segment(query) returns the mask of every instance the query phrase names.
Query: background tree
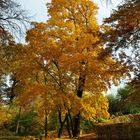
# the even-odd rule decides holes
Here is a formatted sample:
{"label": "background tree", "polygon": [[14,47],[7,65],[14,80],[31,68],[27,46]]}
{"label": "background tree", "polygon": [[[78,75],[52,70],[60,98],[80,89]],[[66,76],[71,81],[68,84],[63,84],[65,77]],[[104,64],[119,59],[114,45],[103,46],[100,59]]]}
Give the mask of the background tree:
{"label": "background tree", "polygon": [[118,5],[118,10],[114,11],[112,15],[109,18],[105,19],[105,23],[107,26],[108,24],[111,29],[108,33],[108,38],[107,42],[108,46],[108,49],[113,50],[119,50],[119,59],[120,59],[127,65],[129,65],[131,71],[133,71],[136,79],[139,77],[139,38],[140,26],[139,28],[140,14],[139,16],[140,1],[138,0],[133,0],[135,1],[130,0],[128,1],[127,1],[123,4],[119,6]]}
{"label": "background tree", "polygon": [[109,101],[109,113],[112,115],[117,115],[128,114],[132,114],[139,113],[140,108],[139,107],[139,91],[136,92],[132,86],[132,84],[129,84],[124,87],[119,89],[118,90],[116,96],[114,94],[114,96],[110,94],[111,95],[107,95],[107,97]]}
{"label": "background tree", "polygon": [[18,34],[17,33],[21,34],[23,29],[24,28],[25,28],[29,19],[27,16],[27,12],[26,14],[25,10],[22,10],[19,4],[16,2],[12,0],[1,0],[0,3],[0,42],[3,44],[5,44],[7,40],[9,40],[11,37],[11,35],[15,37],[18,37]]}
{"label": "background tree", "polygon": [[[9,94],[13,92],[13,88],[15,85],[17,81],[11,76],[10,75],[11,73],[9,69],[10,67],[10,62],[8,61],[12,61],[10,59],[12,51],[14,47],[13,47],[16,43],[15,44],[15,39],[19,38],[22,32],[27,26],[29,19],[27,16],[27,14],[21,7],[18,3],[12,0],[1,0],[0,3],[0,61],[1,59],[0,66],[0,86],[1,92],[0,96],[5,96],[7,93],[7,99],[12,98],[13,95],[11,95]],[[7,78],[8,80],[10,76],[11,82],[10,84],[7,82]],[[13,87],[10,87],[10,85],[13,86]],[[9,47],[10,46],[12,47]],[[3,100],[3,97],[2,98]]]}
{"label": "background tree", "polygon": [[[134,99],[134,98],[138,100],[139,98],[139,93],[138,88],[139,90],[138,82],[139,84],[140,70],[140,65],[139,61],[140,59],[139,55],[140,56],[139,52],[140,46],[139,41],[140,43],[140,24],[139,26],[140,18],[140,11],[139,13],[140,5],[140,1],[138,0],[128,0],[130,1],[125,1],[122,5],[118,6],[118,9],[112,13],[112,14],[109,18],[105,19],[105,23],[107,26],[108,24],[111,29],[106,36],[107,38],[108,36],[107,45],[107,50],[112,51],[113,51],[114,54],[114,57],[121,60],[123,64],[127,65],[129,67],[132,77],[134,77],[129,80],[133,83],[131,83],[131,88],[132,88],[130,97],[129,98]],[[135,104],[135,100],[131,101],[131,103],[134,101],[134,105]],[[118,55],[115,56],[115,53],[116,54]]]}

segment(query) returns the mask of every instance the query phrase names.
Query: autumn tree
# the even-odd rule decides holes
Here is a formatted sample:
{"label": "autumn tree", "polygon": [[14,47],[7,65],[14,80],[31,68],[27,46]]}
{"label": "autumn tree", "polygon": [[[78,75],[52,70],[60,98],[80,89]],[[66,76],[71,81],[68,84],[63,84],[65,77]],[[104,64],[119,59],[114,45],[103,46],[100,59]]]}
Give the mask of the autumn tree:
{"label": "autumn tree", "polygon": [[[109,56],[103,59],[100,58],[99,55],[104,50],[102,46],[101,37],[102,37],[100,29],[96,20],[95,16],[97,12],[97,6],[93,2],[89,1],[82,1],[80,0],[76,2],[72,0],[68,2],[66,1],[54,1],[48,6],[48,11],[50,18],[48,21],[48,25],[50,29],[50,36],[52,36],[56,44],[61,50],[62,54],[59,56],[60,62],[58,62],[58,66],[62,66],[73,75],[76,83],[74,89],[76,95],[80,98],[82,98],[85,91],[99,93],[105,90],[112,80],[119,78],[119,75],[121,67],[114,61]],[[79,135],[80,117],[80,110],[77,115],[74,116],[73,120],[74,126],[73,131],[73,136]],[[112,75],[116,73],[117,72],[119,74],[113,77]],[[70,84],[74,82],[71,81]]]}
{"label": "autumn tree", "polygon": [[136,103],[139,98],[139,89],[138,87],[140,79],[140,62],[139,64],[140,58],[140,38],[140,12],[139,13],[140,6],[140,1],[138,0],[128,0],[130,1],[125,1],[122,5],[118,6],[118,9],[112,13],[110,17],[106,19],[105,20],[105,24],[111,28],[111,29],[106,35],[107,47],[108,45],[107,50],[114,53],[114,54],[118,54],[114,57],[121,60],[123,64],[127,65],[129,67],[132,77],[130,80],[131,83],[128,84],[130,84],[132,89],[131,92],[129,99],[131,100],[131,103]]}
{"label": "autumn tree", "polygon": [[[11,53],[13,49],[13,47],[8,47],[11,46],[12,46],[16,44],[15,42],[15,38],[19,38],[22,32],[27,26],[27,24],[29,20],[26,13],[21,7],[18,3],[12,0],[1,0],[0,3],[0,61],[1,59],[0,66],[0,88],[2,89],[1,92],[0,96],[4,96],[1,98],[3,99],[6,93],[7,95],[13,92],[13,88],[15,86],[16,80],[12,77],[14,76],[10,76],[11,72],[9,70],[10,66],[10,62]],[[9,76],[11,80],[11,84],[13,87],[9,87],[7,80],[7,76]],[[7,99],[11,98],[14,95],[10,95],[6,97],[8,98]],[[10,56],[8,56],[9,54]]]}
{"label": "autumn tree", "polygon": [[[96,20],[97,6],[92,2],[88,0],[68,1],[63,0],[59,1],[53,0],[51,3],[47,4],[49,16],[50,17],[47,23],[34,23],[34,28],[27,32],[27,40],[29,47],[32,50],[29,55],[34,57],[30,58],[47,74],[47,84],[51,85],[56,96],[59,97],[58,103],[62,101],[61,105],[57,106],[58,113],[63,113],[65,117],[69,116],[69,121],[71,122],[71,126],[72,134],[74,137],[79,135],[80,129],[80,118],[82,111],[81,103],[84,98],[84,94],[99,94],[107,89],[113,82],[117,82],[125,69],[123,69],[119,62],[112,59],[110,55],[107,55],[105,58],[99,56],[104,50],[102,40],[102,33],[106,30],[100,28]],[[70,98],[73,98],[73,101],[70,101],[71,107],[68,103]]]}
{"label": "autumn tree", "polygon": [[119,59],[121,59],[125,64],[130,66],[131,70],[132,71],[133,71],[136,77],[139,76],[139,69],[140,71],[139,64],[139,37],[140,29],[139,25],[140,17],[139,11],[140,5],[140,1],[138,0],[133,0],[135,1],[130,0],[128,1],[127,1],[123,4],[119,6],[118,5],[118,10],[114,11],[110,17],[106,19],[105,18],[105,23],[107,26],[108,24],[111,29],[107,34],[108,40],[107,39],[108,49],[117,51],[118,49],[119,53]]}
{"label": "autumn tree", "polygon": [[[34,51],[28,46],[20,44],[14,44],[6,47],[7,51],[6,51],[8,59],[8,63],[10,66],[8,70],[10,74],[10,80],[9,78],[10,85],[9,89],[7,93],[10,100],[11,101],[13,101],[17,103],[19,107],[19,113],[19,114],[23,113],[20,110],[24,110],[25,108],[28,110],[34,106],[34,110],[39,113],[38,114],[39,116],[42,121],[42,117],[45,120],[43,125],[45,134],[46,137],[47,135],[47,122],[48,116],[53,107],[53,103],[51,97],[50,91],[51,85],[50,86],[46,85],[46,83],[48,79],[46,79],[46,74],[42,69],[42,65],[40,65],[40,63],[44,63],[39,57],[35,55],[36,51],[34,49]],[[36,107],[36,102],[41,102]],[[17,121],[21,121],[19,116],[19,120],[17,116]],[[19,125],[18,129],[20,127],[20,123]]]}

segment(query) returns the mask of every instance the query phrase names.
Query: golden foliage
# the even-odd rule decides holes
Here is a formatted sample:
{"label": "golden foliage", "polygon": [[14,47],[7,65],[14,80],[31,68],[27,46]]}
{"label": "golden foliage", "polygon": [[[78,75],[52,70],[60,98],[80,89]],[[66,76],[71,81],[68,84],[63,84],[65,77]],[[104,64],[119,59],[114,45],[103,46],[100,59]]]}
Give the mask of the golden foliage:
{"label": "golden foliage", "polygon": [[[101,93],[106,90],[113,83],[117,82],[123,74],[122,65],[114,60],[111,56],[107,55],[107,57],[99,57],[105,51],[103,46],[102,37],[103,31],[98,24],[96,20],[97,7],[91,0],[52,0],[52,3],[48,4],[49,20],[45,23],[33,23],[33,28],[27,32],[26,40],[28,44],[24,45],[18,44],[9,47],[10,58],[9,61],[11,74],[18,80],[18,85],[15,90],[18,94],[18,100],[20,105],[24,107],[29,105],[35,106],[40,114],[45,113],[50,114],[52,110],[61,111],[64,117],[68,110],[74,117],[80,111],[83,116],[89,119],[94,119],[102,117],[107,118],[109,116],[107,112],[108,108],[108,104],[105,98]],[[84,96],[85,91],[87,95]],[[92,93],[96,93],[93,96]]]}

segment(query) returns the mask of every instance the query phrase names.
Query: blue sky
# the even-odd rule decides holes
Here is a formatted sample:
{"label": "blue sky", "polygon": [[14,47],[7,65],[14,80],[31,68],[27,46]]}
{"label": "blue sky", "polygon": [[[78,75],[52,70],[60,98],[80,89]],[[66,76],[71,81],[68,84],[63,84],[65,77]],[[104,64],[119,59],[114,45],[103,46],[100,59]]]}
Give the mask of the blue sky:
{"label": "blue sky", "polygon": [[[32,20],[35,21],[39,21],[37,22],[43,21],[44,23],[47,19],[47,14],[46,3],[52,1],[50,0],[17,0],[21,5],[23,9],[27,10],[28,14],[32,16]],[[100,2],[104,0],[94,0],[94,2],[98,4],[99,8],[99,10],[97,18],[100,24],[102,22],[103,18],[108,17],[110,14],[111,9],[116,7],[117,4],[120,3],[121,0],[113,0],[116,2],[114,3],[110,6],[109,5],[107,6],[105,2]]]}

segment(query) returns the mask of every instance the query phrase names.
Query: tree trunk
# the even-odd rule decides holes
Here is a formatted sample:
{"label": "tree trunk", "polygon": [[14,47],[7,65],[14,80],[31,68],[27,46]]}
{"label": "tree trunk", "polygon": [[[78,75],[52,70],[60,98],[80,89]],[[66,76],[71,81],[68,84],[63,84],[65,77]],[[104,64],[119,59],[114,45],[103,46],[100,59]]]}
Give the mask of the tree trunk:
{"label": "tree trunk", "polygon": [[80,134],[80,111],[74,118],[74,124],[73,137],[78,137]]}
{"label": "tree trunk", "polygon": [[45,115],[45,123],[44,127],[45,135],[45,139],[47,137],[48,127],[48,121],[47,112]]}
{"label": "tree trunk", "polygon": [[[80,98],[82,98],[83,93],[85,84],[86,76],[86,67],[82,67],[81,70],[81,72],[79,78],[79,84],[77,92],[77,96]],[[73,119],[74,121],[74,126],[73,135],[74,137],[78,137],[80,134],[80,110],[79,112],[76,116],[75,115]]]}
{"label": "tree trunk", "polygon": [[74,135],[74,128],[72,127],[74,127],[72,118],[70,112],[70,110],[68,110],[68,117],[70,121],[70,126],[72,134],[73,137]]}
{"label": "tree trunk", "polygon": [[60,138],[62,134],[63,127],[66,121],[66,115],[63,121],[62,120],[61,115],[61,111],[58,111],[58,115],[59,119],[60,127],[58,131],[58,138]]}
{"label": "tree trunk", "polygon": [[63,126],[63,122],[62,124],[61,122],[60,127],[58,131],[58,138],[60,138],[62,134]]}
{"label": "tree trunk", "polygon": [[67,113],[66,117],[67,127],[68,134],[71,139],[72,135],[70,127],[70,123],[69,118]]}
{"label": "tree trunk", "polygon": [[19,130],[20,120],[21,110],[21,106],[19,109],[18,119],[17,117],[18,121],[17,119],[16,131],[16,134],[19,134]]}

